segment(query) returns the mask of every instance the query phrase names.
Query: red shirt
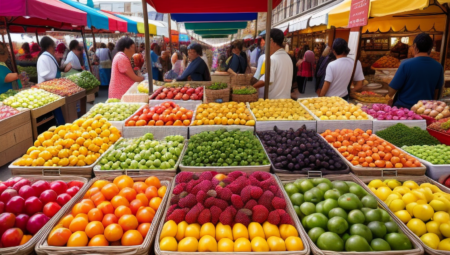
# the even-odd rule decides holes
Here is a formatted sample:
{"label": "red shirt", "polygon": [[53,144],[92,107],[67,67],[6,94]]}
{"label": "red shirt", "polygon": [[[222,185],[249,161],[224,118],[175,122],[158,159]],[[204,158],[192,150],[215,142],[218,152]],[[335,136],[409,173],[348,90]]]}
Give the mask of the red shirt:
{"label": "red shirt", "polygon": [[303,61],[299,67],[298,69],[297,76],[306,77],[312,77],[313,75],[313,71],[311,65],[312,64],[306,61]]}
{"label": "red shirt", "polygon": [[129,58],[122,52],[118,52],[115,56],[112,63],[112,70],[111,79],[109,87],[109,98],[113,98],[120,99],[126,92],[135,82],[125,73],[129,70],[132,70],[131,62]]}

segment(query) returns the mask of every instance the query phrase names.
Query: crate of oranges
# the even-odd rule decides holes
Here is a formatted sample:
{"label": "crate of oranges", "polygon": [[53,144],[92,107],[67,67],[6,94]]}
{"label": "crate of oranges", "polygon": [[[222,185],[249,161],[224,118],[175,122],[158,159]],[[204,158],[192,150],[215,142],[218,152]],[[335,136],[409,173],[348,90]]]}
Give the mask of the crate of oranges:
{"label": "crate of oranges", "polygon": [[321,137],[327,141],[332,146],[334,150],[338,151],[341,157],[350,167],[355,174],[363,176],[370,176],[383,175],[383,171],[395,171],[396,174],[403,175],[425,175],[426,167],[420,163],[418,159],[406,153],[392,144],[384,140],[372,133],[372,130],[363,131],[362,129],[357,128],[353,130],[349,129],[337,129],[333,131],[327,130],[321,134]]}
{"label": "crate of oranges", "polygon": [[124,175],[116,177],[94,178],[84,190],[84,196],[76,201],[71,208],[68,208],[60,218],[39,241],[36,247],[37,253],[54,254],[86,254],[90,253],[103,254],[132,254],[139,255],[148,253],[156,234],[158,225],[167,199],[166,190],[170,189],[170,181],[161,179],[154,176],[146,177],[132,177]]}
{"label": "crate of oranges", "polygon": [[72,175],[90,178],[95,164],[100,158],[103,153],[121,137],[120,131],[99,114],[92,118],[83,117],[71,123],[57,127],[53,127],[39,135],[34,143],[22,157],[10,164],[9,168],[11,171],[12,175]]}

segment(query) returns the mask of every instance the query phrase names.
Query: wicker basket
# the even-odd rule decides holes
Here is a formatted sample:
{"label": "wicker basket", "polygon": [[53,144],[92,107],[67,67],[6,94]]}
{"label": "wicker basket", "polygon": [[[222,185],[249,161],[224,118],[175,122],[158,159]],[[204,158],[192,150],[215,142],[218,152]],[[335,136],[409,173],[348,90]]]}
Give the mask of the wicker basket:
{"label": "wicker basket", "polygon": [[258,101],[258,93],[253,93],[255,94],[243,95],[232,94],[232,101],[240,103],[241,102],[254,102]]}
{"label": "wicker basket", "polygon": [[5,255],[23,255],[32,254],[36,245],[41,238],[43,236],[51,230],[53,226],[58,222],[59,218],[63,215],[63,211],[71,208],[75,201],[79,199],[83,196],[84,192],[83,192],[87,187],[88,180],[85,178],[73,176],[43,176],[37,175],[33,176],[32,175],[28,176],[19,176],[31,181],[33,183],[39,180],[50,181],[61,180],[66,182],[73,181],[80,181],[84,183],[84,185],[72,199],[67,203],[35,234],[29,241],[22,245],[13,247],[4,248],[0,248],[0,254]]}
{"label": "wicker basket", "polygon": [[228,86],[226,89],[214,90],[209,89],[205,89],[205,94],[204,92],[205,98],[205,102],[208,103],[214,102],[218,103],[229,102],[230,100],[230,89]]}
{"label": "wicker basket", "polygon": [[232,86],[239,86],[246,85],[250,84],[250,81],[253,76],[252,74],[239,74],[235,75],[231,75],[230,81]]}
{"label": "wicker basket", "polygon": [[[69,247],[49,246],[47,243],[47,238],[52,228],[56,225],[57,221],[54,222],[41,237],[36,245],[36,252],[39,254],[57,254],[61,255],[84,254],[100,254],[133,255],[141,255],[148,254],[154,240],[161,216],[167,202],[168,193],[167,192],[161,203],[162,206],[157,210],[148,233],[141,245],[131,246],[116,246],[92,247],[88,246],[84,247]],[[74,204],[82,200],[83,196],[96,180],[104,180],[113,181],[115,177],[101,177],[93,178],[83,190],[82,196],[78,197],[71,205],[71,206],[60,211],[59,217],[55,217],[58,221],[64,216],[70,214]],[[160,178],[161,184],[171,190],[171,182],[172,178],[169,177],[164,179]],[[144,181],[147,177],[130,177],[135,181]]]}

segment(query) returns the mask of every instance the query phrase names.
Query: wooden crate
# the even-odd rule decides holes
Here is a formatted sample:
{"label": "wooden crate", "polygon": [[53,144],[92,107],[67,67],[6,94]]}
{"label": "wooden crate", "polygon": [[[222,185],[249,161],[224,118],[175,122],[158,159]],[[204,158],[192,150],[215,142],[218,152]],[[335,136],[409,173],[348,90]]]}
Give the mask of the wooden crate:
{"label": "wooden crate", "polygon": [[[99,87],[95,87],[97,88],[94,88],[90,90],[86,90],[86,102],[94,102],[95,100],[95,92],[96,94],[99,90]],[[86,113],[86,110],[85,111]]]}
{"label": "wooden crate", "polygon": [[[82,108],[81,105],[84,102],[84,105],[86,105],[86,101],[81,99],[86,98],[86,91],[84,90],[77,93],[67,97],[65,97],[65,103],[66,104],[61,107],[63,114],[66,123],[71,123],[77,119],[78,119],[77,106],[77,102],[80,101],[80,108]],[[85,114],[85,112],[81,112],[81,114]],[[84,107],[84,108],[86,112],[86,106]]]}
{"label": "wooden crate", "polygon": [[3,146],[0,146],[0,166],[2,166],[26,153],[27,149],[33,144],[32,129],[30,113],[28,109],[20,113],[0,121],[0,144]]}
{"label": "wooden crate", "polygon": [[36,140],[38,135],[38,133],[37,128],[42,125],[51,120],[55,118],[52,114],[50,117],[43,120],[38,121],[37,119],[42,116],[58,108],[63,106],[65,103],[65,98],[61,97],[60,99],[46,105],[39,108],[33,109],[31,111],[31,121],[32,125],[33,139]]}

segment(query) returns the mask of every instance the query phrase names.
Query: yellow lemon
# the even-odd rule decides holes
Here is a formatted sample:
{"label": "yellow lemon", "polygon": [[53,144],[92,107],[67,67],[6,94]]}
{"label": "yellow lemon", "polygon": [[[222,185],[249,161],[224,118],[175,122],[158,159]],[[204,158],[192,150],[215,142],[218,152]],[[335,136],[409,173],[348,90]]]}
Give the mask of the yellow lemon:
{"label": "yellow lemon", "polygon": [[[402,198],[403,202],[407,205],[413,202],[416,202],[417,200],[417,199],[414,195],[410,193],[405,193],[407,194],[404,194]],[[404,186],[403,188],[405,188]]]}
{"label": "yellow lemon", "polygon": [[448,238],[443,240],[439,243],[439,244],[437,249],[440,250],[450,251],[450,238]]}
{"label": "yellow lemon", "polygon": [[[178,251],[181,252],[196,252],[198,248],[198,239],[194,237],[185,237],[185,238],[181,240],[178,244]],[[175,238],[172,239],[175,240]]]}
{"label": "yellow lemon", "polygon": [[390,203],[389,207],[394,213],[398,211],[406,209],[405,208],[405,204],[403,200],[401,199],[395,199]]}
{"label": "yellow lemon", "polygon": [[440,227],[441,223],[436,221],[430,221],[426,223],[427,232],[429,233],[433,233],[439,236],[441,236],[442,235],[440,231]]}
{"label": "yellow lemon", "polygon": [[291,236],[285,240],[286,250],[289,251],[300,251],[304,249],[304,246],[302,241],[299,237]]}
{"label": "yellow lemon", "polygon": [[403,195],[404,195],[410,192],[411,190],[407,187],[402,186],[398,186],[394,188],[393,191],[397,192]]}
{"label": "yellow lemon", "polygon": [[420,237],[421,236],[427,232],[426,226],[424,222],[422,220],[414,218],[415,219],[411,219],[407,224],[407,227],[415,234]]}
{"label": "yellow lemon", "polygon": [[161,240],[165,237],[175,237],[177,233],[177,228],[178,230],[177,224],[172,220],[168,220],[163,226],[163,228],[161,232],[160,239]]}
{"label": "yellow lemon", "polygon": [[285,240],[289,237],[291,236],[298,237],[298,232],[295,227],[289,224],[284,224],[280,225],[279,229],[281,237],[282,238]]}
{"label": "yellow lemon", "polygon": [[171,237],[167,236],[169,237],[164,237],[160,242],[160,249],[163,251],[177,251],[178,247],[177,241],[176,241],[174,237]]}
{"label": "yellow lemon", "polygon": [[436,211],[448,211],[449,209],[447,205],[442,201],[435,199],[431,201],[430,201],[429,205]]}
{"label": "yellow lemon", "polygon": [[434,210],[433,209],[430,205],[426,204],[417,204],[413,209],[413,213],[414,217],[419,219],[423,221],[427,221],[431,219],[434,214]]}
{"label": "yellow lemon", "polygon": [[244,238],[248,239],[249,237],[248,231],[246,226],[240,223],[235,223],[232,230],[233,236],[233,237],[235,241],[240,238]]}
{"label": "yellow lemon", "polygon": [[217,252],[218,250],[218,246],[217,242],[214,237],[213,237],[209,235],[206,235],[200,238],[198,245],[198,251],[201,252]]}
{"label": "yellow lemon", "polygon": [[432,216],[434,222],[435,221],[442,223],[448,223],[450,219],[450,217],[448,213],[446,212],[439,211],[435,213],[434,212],[433,218]]}
{"label": "yellow lemon", "polygon": [[420,237],[421,241],[423,242],[429,247],[433,249],[437,249],[440,242],[440,240],[438,236],[436,234],[432,233],[426,233]]}
{"label": "yellow lemon", "polygon": [[250,241],[246,238],[242,238],[242,237],[235,240],[234,245],[234,252],[250,252],[252,251],[252,247]]}
{"label": "yellow lemon", "polygon": [[265,239],[261,237],[258,236],[258,237],[253,238],[252,242],[251,240],[251,247],[253,252],[270,252],[269,247]]}
{"label": "yellow lemon", "polygon": [[398,210],[400,211],[396,211],[395,214],[402,222],[406,224],[407,223],[411,220],[411,215],[407,212],[409,211],[403,210]]}
{"label": "yellow lemon", "polygon": [[407,187],[412,190],[415,189],[419,188],[419,185],[414,181],[405,181],[403,184],[403,186]]}
{"label": "yellow lemon", "polygon": [[376,196],[383,201],[385,201],[387,198],[392,192],[392,191],[389,187],[385,186],[378,188],[376,192],[375,193]]}
{"label": "yellow lemon", "polygon": [[218,252],[233,252],[234,250],[234,243],[231,239],[227,238],[223,238],[218,241]]}
{"label": "yellow lemon", "polygon": [[440,233],[444,236],[448,238],[450,237],[450,224],[448,223],[442,223],[441,225],[440,223],[439,229]]}
{"label": "yellow lemon", "polygon": [[215,226],[210,222],[206,223],[201,226],[200,234],[200,237],[207,235],[211,236],[215,238]]}

